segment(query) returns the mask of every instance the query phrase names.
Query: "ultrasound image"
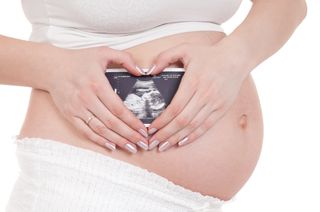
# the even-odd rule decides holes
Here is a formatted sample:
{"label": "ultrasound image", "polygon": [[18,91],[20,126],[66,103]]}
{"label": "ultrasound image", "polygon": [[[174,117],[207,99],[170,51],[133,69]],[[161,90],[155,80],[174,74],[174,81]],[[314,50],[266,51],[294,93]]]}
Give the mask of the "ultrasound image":
{"label": "ultrasound image", "polygon": [[141,76],[137,77],[125,71],[118,72],[120,71],[113,72],[110,70],[106,72],[106,76],[109,82],[114,90],[119,96],[123,101],[127,108],[141,120],[144,124],[149,124],[157,117],[161,114],[170,103],[173,97],[176,92],[179,85],[184,72],[178,71],[163,72],[155,76]]}
{"label": "ultrasound image", "polygon": [[133,87],[132,91],[129,93],[125,99],[124,104],[140,119],[153,119],[159,115],[165,108],[166,104],[163,98],[158,89],[157,89],[153,80],[143,81],[138,79]]}

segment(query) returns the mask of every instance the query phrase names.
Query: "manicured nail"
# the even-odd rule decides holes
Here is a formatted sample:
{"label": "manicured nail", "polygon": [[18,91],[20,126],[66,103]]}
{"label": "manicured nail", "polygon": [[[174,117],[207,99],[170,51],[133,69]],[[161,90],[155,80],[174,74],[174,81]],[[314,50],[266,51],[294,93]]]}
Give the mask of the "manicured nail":
{"label": "manicured nail", "polygon": [[116,145],[114,144],[109,143],[105,143],[105,146],[112,151],[116,150]]}
{"label": "manicured nail", "polygon": [[125,145],[125,147],[128,151],[132,153],[136,153],[137,151],[137,149],[135,145],[128,143]]}
{"label": "manicured nail", "polygon": [[152,128],[148,130],[148,134],[150,135],[156,132],[158,130],[156,128]]}
{"label": "manicured nail", "polygon": [[137,144],[138,146],[145,150],[148,150],[148,145],[142,141],[138,141]]}
{"label": "manicured nail", "polygon": [[147,138],[148,137],[148,133],[144,130],[142,129],[140,129],[138,130],[140,134]]}
{"label": "manicured nail", "polygon": [[170,145],[171,144],[167,141],[165,142],[160,145],[158,150],[161,152],[165,151]]}
{"label": "manicured nail", "polygon": [[136,68],[142,75],[146,75],[146,72],[143,70],[141,70],[143,69],[138,66],[136,66]]}
{"label": "manicured nail", "polygon": [[152,141],[152,142],[149,146],[149,150],[151,150],[155,147],[160,143],[158,140],[156,140]]}
{"label": "manicured nail", "polygon": [[156,65],[154,65],[150,68],[152,69],[148,69],[150,70],[145,74],[147,75],[151,74],[154,70],[156,67]]}
{"label": "manicured nail", "polygon": [[187,140],[188,142],[188,137],[185,137],[185,138],[178,142],[178,146],[182,146],[188,143]]}

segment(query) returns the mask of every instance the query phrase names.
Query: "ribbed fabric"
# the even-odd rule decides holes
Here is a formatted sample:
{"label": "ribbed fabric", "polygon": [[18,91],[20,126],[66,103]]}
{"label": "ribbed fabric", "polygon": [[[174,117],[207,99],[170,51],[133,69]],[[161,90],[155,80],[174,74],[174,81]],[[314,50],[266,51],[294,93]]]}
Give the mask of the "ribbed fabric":
{"label": "ribbed fabric", "polygon": [[122,161],[111,158],[99,153],[59,142],[54,140],[39,138],[24,138],[20,139],[16,138],[14,141],[17,145],[16,153],[21,171],[17,180],[9,201],[7,205],[6,212],[122,212],[187,212],[191,211],[204,212],[221,212],[221,207],[225,202],[214,197],[202,195],[175,184],[163,177],[147,170]]}

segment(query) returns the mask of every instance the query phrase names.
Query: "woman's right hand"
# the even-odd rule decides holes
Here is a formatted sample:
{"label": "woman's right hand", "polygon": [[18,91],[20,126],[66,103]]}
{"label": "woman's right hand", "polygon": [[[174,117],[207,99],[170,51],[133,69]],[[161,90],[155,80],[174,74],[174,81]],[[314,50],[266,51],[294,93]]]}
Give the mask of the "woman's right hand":
{"label": "woman's right hand", "polygon": [[112,49],[107,47],[96,47],[76,50],[65,49],[61,49],[61,55],[57,55],[59,62],[55,67],[48,67],[53,71],[49,81],[48,90],[59,110],[67,120],[71,122],[81,133],[89,139],[99,144],[112,150],[116,150],[116,145],[132,153],[137,153],[137,145],[146,150],[148,149],[147,132],[146,128],[142,122],[125,106],[119,96],[114,92],[105,75],[105,70],[111,63],[118,64],[124,67],[127,71],[136,76],[140,76],[141,72],[133,60],[130,54],[126,52]]}

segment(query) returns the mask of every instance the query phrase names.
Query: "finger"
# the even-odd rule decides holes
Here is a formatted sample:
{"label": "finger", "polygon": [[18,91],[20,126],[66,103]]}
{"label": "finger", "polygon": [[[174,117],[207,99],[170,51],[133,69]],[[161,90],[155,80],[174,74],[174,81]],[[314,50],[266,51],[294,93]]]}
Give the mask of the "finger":
{"label": "finger", "polygon": [[141,69],[137,66],[132,57],[130,53],[124,51],[120,51],[112,49],[109,49],[109,51],[107,56],[108,60],[107,58],[106,68],[105,66],[106,69],[110,62],[118,64],[122,66],[130,73],[136,76],[140,76],[143,74]]}
{"label": "finger", "polygon": [[112,151],[116,150],[116,145],[105,138],[96,134],[88,125],[87,126],[83,120],[77,117],[73,117],[71,122],[73,123],[73,124],[81,133],[83,135],[90,140],[96,143],[101,146],[105,147]]}
{"label": "finger", "polygon": [[130,153],[137,153],[137,148],[135,144],[124,138],[113,131],[107,128],[98,118],[94,118],[93,120],[89,122],[89,127],[98,134],[109,140],[109,141],[114,143],[121,148],[129,152]]}
{"label": "finger", "polygon": [[104,78],[103,79],[103,83],[99,83],[93,86],[93,91],[95,94],[107,109],[115,116],[123,122],[129,127],[134,130],[138,132],[145,137],[148,137],[147,130],[145,126],[124,104],[120,97],[114,92],[113,91],[111,86],[106,77]]}
{"label": "finger", "polygon": [[[87,109],[93,113],[106,127],[115,132],[121,136],[134,143],[141,147],[142,149],[147,150],[148,148],[148,142],[145,137],[144,138],[141,134],[129,127],[119,119],[112,114],[94,94],[92,94],[88,105],[87,104]],[[104,130],[101,131],[104,133]]]}
{"label": "finger", "polygon": [[[161,129],[154,135],[152,137],[150,140],[151,142],[155,139],[159,141],[163,141],[168,142],[171,144],[177,143],[173,140],[168,140],[168,139],[181,130],[185,128],[189,128],[190,131],[193,126],[188,125],[205,105],[206,101],[200,96],[200,92],[196,92],[195,94],[181,113],[176,116],[173,120]],[[165,149],[161,148],[163,144],[162,142],[159,146],[159,150],[163,151],[169,148],[168,144]],[[208,111],[206,115],[209,115],[211,111]]]}
{"label": "finger", "polygon": [[209,117],[196,129],[190,134],[187,136],[188,138],[186,141],[182,142],[180,143],[183,143],[178,146],[183,146],[192,142],[199,138],[204,134],[212,127],[213,127],[218,120],[223,117],[224,112],[220,109],[213,111]]}
{"label": "finger", "polygon": [[163,69],[170,65],[170,64],[181,61],[186,69],[188,64],[187,49],[187,44],[180,44],[180,45],[170,48],[160,53],[153,63],[154,65],[148,72],[149,74],[154,75],[155,75],[163,71]]}
{"label": "finger", "polygon": [[197,86],[198,83],[196,79],[191,79],[191,74],[186,72],[181,81],[178,88],[176,93],[173,98],[171,102],[165,110],[150,124],[149,129],[149,134],[152,134],[159,129],[163,128],[165,126],[175,118],[181,112],[191,99],[196,92]]}
{"label": "finger", "polygon": [[211,107],[207,105],[205,105],[200,111],[192,120],[187,126],[166,140],[172,145],[178,144],[178,146],[182,146],[188,143],[189,143],[189,138],[188,136],[200,126],[208,117],[212,112],[213,111]]}

